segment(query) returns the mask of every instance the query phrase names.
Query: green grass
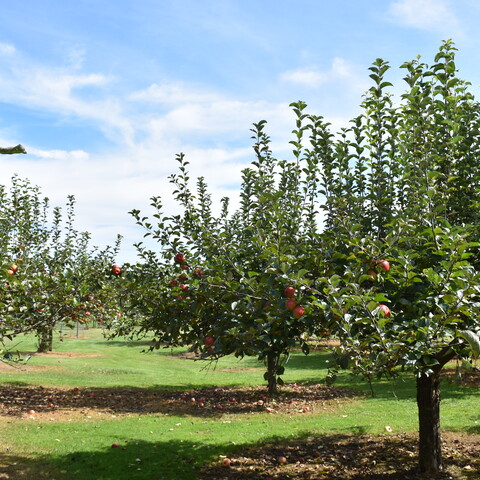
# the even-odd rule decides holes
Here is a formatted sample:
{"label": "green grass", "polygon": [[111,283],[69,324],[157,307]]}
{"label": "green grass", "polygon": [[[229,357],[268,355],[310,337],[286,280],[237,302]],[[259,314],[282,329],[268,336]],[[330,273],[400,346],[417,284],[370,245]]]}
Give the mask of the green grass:
{"label": "green grass", "polygon": [[[394,382],[376,382],[375,387],[376,397],[365,396],[350,402],[340,402],[337,408],[314,414],[296,416],[263,414],[219,415],[205,417],[159,414],[119,416],[115,417],[95,412],[60,421],[29,419],[8,419],[0,422],[3,453],[0,457],[2,463],[15,462],[26,478],[97,480],[147,479],[152,480],[195,479],[198,468],[245,445],[258,445],[272,439],[286,439],[315,434],[385,433],[385,426],[391,426],[394,433],[415,431],[417,427],[414,382],[407,378]],[[83,339],[67,339],[55,345],[55,351],[66,355],[32,357],[26,370],[1,368],[1,383],[66,387],[125,387],[175,389],[221,385],[262,385],[263,365],[254,359],[225,358],[207,369],[203,363],[183,358],[180,349],[141,353],[146,345],[128,344],[122,341],[108,342],[102,338],[99,331],[89,331]],[[444,429],[464,431],[480,434],[479,390],[445,382],[443,386],[442,425]],[[314,351],[309,357],[295,353],[287,365],[286,382],[321,382],[325,379],[328,354]],[[369,392],[368,386],[348,375],[339,377],[339,384],[364,392]],[[17,347],[20,351],[34,351],[33,338],[25,337]],[[119,442],[124,448],[111,449],[113,442]],[[70,352],[81,355],[65,356]]]}

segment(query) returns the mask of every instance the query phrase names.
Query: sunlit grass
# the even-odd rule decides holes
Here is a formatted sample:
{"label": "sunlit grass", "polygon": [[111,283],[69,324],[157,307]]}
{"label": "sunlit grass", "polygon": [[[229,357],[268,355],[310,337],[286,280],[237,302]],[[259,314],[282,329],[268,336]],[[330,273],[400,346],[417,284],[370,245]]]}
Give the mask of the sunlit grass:
{"label": "sunlit grass", "polygon": [[[345,373],[339,377],[339,384],[361,392],[359,397],[349,401],[343,401],[308,415],[287,415],[260,413],[201,417],[173,414],[114,415],[93,410],[82,412],[71,418],[3,418],[0,422],[1,445],[5,462],[16,462],[18,478],[76,479],[80,480],[141,479],[195,479],[198,468],[246,445],[258,445],[270,439],[288,439],[307,435],[344,434],[388,434],[385,427],[392,428],[392,434],[417,430],[414,380],[407,376],[394,382],[379,381],[374,384],[375,397],[368,396],[369,386]],[[24,368],[1,367],[1,382],[67,388],[124,387],[174,389],[198,388],[217,385],[263,385],[264,365],[253,358],[240,360],[229,357],[209,366],[185,357],[185,349],[168,349],[144,353],[145,344],[105,341],[98,330],[85,331],[85,338],[67,338],[55,344],[55,353],[32,357]],[[442,425],[444,429],[480,433],[479,391],[475,388],[466,388],[451,382],[443,382]],[[307,357],[296,353],[292,355],[284,378],[287,383],[323,382],[327,372],[328,353],[317,351]],[[34,338],[16,339],[18,349],[24,352],[35,351]],[[122,447],[111,449],[112,443],[119,443]]]}

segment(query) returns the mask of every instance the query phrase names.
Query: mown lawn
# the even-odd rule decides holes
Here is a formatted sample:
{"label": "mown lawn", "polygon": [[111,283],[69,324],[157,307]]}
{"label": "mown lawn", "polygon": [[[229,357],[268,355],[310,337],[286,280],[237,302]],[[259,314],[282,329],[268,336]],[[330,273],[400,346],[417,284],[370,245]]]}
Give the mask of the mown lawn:
{"label": "mown lawn", "polygon": [[[2,366],[0,371],[2,387],[26,389],[43,387],[47,397],[49,390],[65,393],[65,398],[81,397],[85,401],[77,408],[63,408],[61,402],[31,414],[28,395],[21,399],[3,398],[4,410],[0,418],[0,478],[67,480],[147,479],[151,480],[198,479],[199,471],[207,464],[217,462],[247,446],[261,446],[266,442],[316,435],[349,434],[391,435],[414,432],[417,426],[414,384],[411,379],[402,379],[395,382],[376,382],[374,398],[367,394],[370,387],[346,374],[339,378],[338,385],[357,391],[360,395],[347,399],[330,399],[322,408],[318,407],[306,412],[267,411],[256,407],[257,397],[250,399],[253,408],[241,411],[196,408],[177,409],[181,392],[203,389],[208,392],[219,386],[231,386],[241,390],[263,384],[263,365],[251,358],[242,360],[227,358],[210,365],[195,361],[181,349],[167,349],[142,354],[145,344],[120,341],[107,342],[98,330],[89,330],[84,338],[67,338],[55,344],[55,353],[31,357],[26,365]],[[443,384],[442,429],[480,435],[479,386],[463,386],[447,379]],[[288,364],[284,381],[289,384],[307,385],[323,384],[327,371],[329,354],[319,349],[307,357],[295,353]],[[116,406],[117,394],[132,395],[131,404],[140,403],[146,396],[165,391],[174,399],[173,409],[133,409],[129,411]],[[20,352],[34,352],[34,338],[15,339],[14,345]],[[111,393],[111,409],[96,403],[96,398],[108,399]],[[18,406],[15,414],[6,414],[9,402]]]}

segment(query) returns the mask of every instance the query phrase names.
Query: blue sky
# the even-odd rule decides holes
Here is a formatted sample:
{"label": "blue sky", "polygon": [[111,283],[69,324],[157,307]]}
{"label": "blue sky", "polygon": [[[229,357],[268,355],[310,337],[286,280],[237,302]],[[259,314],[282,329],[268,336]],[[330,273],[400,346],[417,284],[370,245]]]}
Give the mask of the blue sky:
{"label": "blue sky", "polygon": [[149,197],[161,194],[168,212],[174,209],[168,175],[175,172],[175,153],[184,152],[191,165],[192,178],[204,176],[216,200],[228,194],[235,201],[241,170],[253,160],[250,136],[251,123],[266,119],[276,155],[283,158],[289,155],[289,133],[294,127],[290,103],[301,99],[308,103],[310,112],[326,116],[337,130],[357,113],[362,94],[369,88],[368,67],[379,56],[393,65],[388,77],[395,85],[394,93],[402,93],[402,71],[397,67],[419,55],[430,64],[443,39],[453,38],[458,49],[457,62],[461,77],[472,83],[472,92],[478,96],[480,81],[480,3],[476,0],[207,0],[23,0],[19,2],[0,0],[0,147],[23,143],[29,154],[20,156],[0,156],[1,182],[7,184],[14,173],[39,185],[54,205],[64,204],[66,196],[73,193],[77,201],[77,228],[91,232],[96,245],[112,244],[118,232],[125,237],[120,261],[135,260],[133,245],[143,236],[127,212],[136,207],[149,214]]}

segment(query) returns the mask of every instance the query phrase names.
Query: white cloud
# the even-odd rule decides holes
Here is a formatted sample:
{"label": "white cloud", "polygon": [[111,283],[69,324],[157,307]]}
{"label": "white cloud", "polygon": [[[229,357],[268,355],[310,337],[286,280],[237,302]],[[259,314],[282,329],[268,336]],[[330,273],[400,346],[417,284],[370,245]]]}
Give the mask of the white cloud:
{"label": "white cloud", "polygon": [[4,43],[0,43],[0,55],[12,55],[14,54],[16,50],[14,46],[10,44]]}
{"label": "white cloud", "polygon": [[336,82],[340,80],[352,85],[365,87],[365,81],[345,59],[336,56],[328,70],[322,71],[314,67],[310,67],[302,68],[285,72],[280,77],[282,81],[305,86],[311,88],[317,88],[329,82]]}
{"label": "white cloud", "polygon": [[460,36],[462,33],[460,23],[454,12],[450,6],[449,0],[397,0],[390,5],[389,13],[392,19],[398,23],[411,27],[425,30],[446,33],[453,36]]}
{"label": "white cloud", "polygon": [[[23,106],[27,108],[51,112],[64,116],[71,116],[94,122],[110,138],[131,145],[133,141],[134,129],[129,120],[124,114],[121,100],[105,93],[105,87],[109,86],[114,82],[112,78],[99,73],[73,74],[71,70],[61,67],[46,67],[22,56],[15,48],[0,44],[0,53],[5,50],[9,53],[8,57],[3,57],[0,66],[3,72],[0,78],[0,101]],[[88,95],[83,94],[87,91]]]}
{"label": "white cloud", "polygon": [[[6,67],[8,74],[0,77],[0,100],[27,108],[52,112],[56,115],[73,116],[104,132],[117,143],[109,152],[94,152],[87,150],[48,150],[26,143],[27,156],[0,156],[0,169],[5,180],[15,173],[41,187],[43,194],[51,199],[51,205],[63,205],[70,194],[76,197],[77,229],[91,231],[95,245],[113,244],[117,232],[125,236],[122,260],[134,260],[133,242],[142,240],[143,232],[136,227],[128,212],[136,207],[147,213],[152,195],[161,195],[168,214],[176,209],[168,176],[177,171],[176,154],[183,151],[188,161],[193,190],[198,176],[204,176],[217,209],[221,197],[228,196],[232,199],[232,211],[238,204],[238,190],[242,170],[254,159],[250,129],[252,123],[267,119],[266,133],[271,137],[274,154],[281,158],[289,155],[294,116],[288,104],[239,98],[218,93],[193,84],[173,82],[154,83],[144,89],[124,94],[114,94],[110,88],[116,79],[102,74],[77,71],[79,64],[72,63],[69,68],[47,68],[34,62],[26,62],[14,48],[11,61],[0,61],[0,67]],[[347,62],[339,58],[333,61],[327,76],[332,79],[351,79],[356,75]],[[4,132],[1,144],[10,146],[13,137]]]}

